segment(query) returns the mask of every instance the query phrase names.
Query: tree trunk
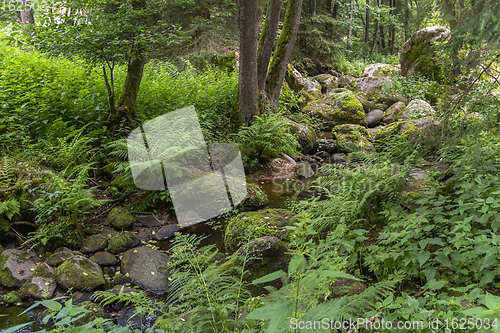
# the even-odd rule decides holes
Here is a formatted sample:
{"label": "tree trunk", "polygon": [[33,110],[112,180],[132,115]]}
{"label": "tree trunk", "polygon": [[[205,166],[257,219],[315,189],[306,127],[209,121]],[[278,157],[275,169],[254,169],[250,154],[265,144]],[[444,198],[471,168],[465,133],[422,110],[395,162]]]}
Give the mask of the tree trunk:
{"label": "tree trunk", "polygon": [[258,15],[258,2],[254,0],[240,0],[239,5],[240,54],[239,78],[238,87],[238,97],[241,122],[247,126],[251,124],[255,115],[257,115],[258,107],[258,82],[257,59],[257,54],[258,24],[259,20]]}
{"label": "tree trunk", "polygon": [[331,12],[332,18],[337,19],[338,17],[339,6],[338,1],[332,0],[331,5]]}
{"label": "tree trunk", "polygon": [[404,25],[405,43],[409,38],[409,33],[408,31],[410,11],[409,4],[409,0],[405,0],[405,6],[404,21]]}
{"label": "tree trunk", "polygon": [[116,106],[116,118],[115,120],[119,122],[124,119],[132,126],[135,125],[135,119],[137,115],[136,110],[136,102],[140,85],[142,79],[145,62],[145,58],[143,55],[139,55],[129,62],[127,69],[127,74],[124,85]]}
{"label": "tree trunk", "polygon": [[268,68],[272,53],[277,33],[282,4],[282,0],[270,0],[264,24],[259,38],[257,51],[258,57],[258,88],[261,93],[265,95],[265,87]]}
{"label": "tree trunk", "polygon": [[354,0],[351,0],[350,17],[348,33],[347,44],[347,50],[350,50],[351,48],[352,29],[354,12]]}
{"label": "tree trunk", "polygon": [[364,41],[368,46],[369,40],[369,33],[370,17],[370,13],[369,0],[367,0],[366,3],[366,11],[365,30],[365,37]]}
{"label": "tree trunk", "polygon": [[[26,9],[28,10],[24,10],[20,11],[20,16],[21,22],[23,29],[24,34],[28,37],[33,37],[35,32],[31,30],[34,28],[35,23],[33,11],[32,9]],[[22,0],[22,6],[24,6],[28,7],[29,5],[28,1],[24,0],[23,2]]]}
{"label": "tree trunk", "polygon": [[[146,48],[141,42],[134,43],[129,56],[129,61],[127,67],[127,73],[122,91],[116,103],[116,115],[112,115],[111,120],[113,125],[118,125],[123,120],[125,120],[127,124],[133,127],[135,126],[135,120],[137,115],[136,110],[136,103],[140,85],[141,84],[146,58],[145,52]],[[146,0],[137,0],[132,3],[135,9],[141,9],[146,7]],[[146,17],[139,17],[137,23],[138,24],[144,24],[147,19]]]}
{"label": "tree trunk", "polygon": [[384,29],[382,25],[380,25],[380,38],[382,50],[381,51],[386,49],[386,45]]}
{"label": "tree trunk", "polygon": [[278,107],[279,96],[288,63],[291,57],[300,22],[301,13],[303,0],[289,0],[289,3],[286,12],[282,31],[278,40],[277,44],[270,66],[268,73],[266,85],[267,85],[266,89],[270,97],[274,108]]}
{"label": "tree trunk", "polygon": [[[375,52],[377,43],[378,35],[379,25],[379,19],[377,19],[376,22],[373,38],[373,44],[371,52],[372,57],[373,56]],[[378,6],[379,8],[381,4],[381,0],[378,0]]]}
{"label": "tree trunk", "polygon": [[312,17],[316,16],[317,6],[317,1],[315,0],[310,0],[310,5],[311,9],[310,7],[311,13],[310,11],[311,17]]}

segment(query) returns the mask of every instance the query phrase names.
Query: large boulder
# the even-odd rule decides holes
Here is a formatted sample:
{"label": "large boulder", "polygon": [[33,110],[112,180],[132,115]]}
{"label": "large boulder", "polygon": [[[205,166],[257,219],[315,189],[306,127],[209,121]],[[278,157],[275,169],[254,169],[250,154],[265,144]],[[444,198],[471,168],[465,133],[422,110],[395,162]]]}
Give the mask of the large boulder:
{"label": "large boulder", "polygon": [[249,240],[261,236],[271,236],[276,237],[287,243],[291,241],[290,236],[284,227],[291,225],[296,225],[299,221],[292,213],[286,210],[278,209],[267,209],[261,211],[241,213],[230,220],[226,228],[225,235],[225,243],[226,251],[233,253],[243,244]]}
{"label": "large boulder", "polygon": [[297,102],[298,106],[301,107],[305,106],[309,102],[316,99],[320,98],[321,94],[321,86],[319,82],[313,79],[306,78],[305,80],[304,78],[304,89],[300,92],[300,96]]}
{"label": "large boulder", "polygon": [[330,74],[320,74],[315,76],[312,78],[321,84],[321,92],[324,94],[330,92],[334,89],[337,88],[337,84],[338,78]]}
{"label": "large boulder", "polygon": [[375,109],[371,111],[366,115],[367,119],[367,125],[370,129],[371,128],[378,126],[382,121],[384,117],[384,111],[383,111],[379,109]]}
{"label": "large boulder", "polygon": [[285,81],[288,85],[291,90],[297,93],[301,91],[305,87],[304,80],[302,76],[299,71],[298,71],[290,64],[288,64],[287,69],[285,76]]}
{"label": "large boulder", "polygon": [[425,101],[420,99],[416,99],[411,101],[406,109],[406,112],[410,118],[416,119],[419,118],[430,117],[434,116],[435,112],[431,105]]}
{"label": "large boulder", "polygon": [[309,125],[302,123],[291,122],[291,132],[297,139],[301,148],[300,147],[300,152],[304,154],[309,154],[317,148],[317,143],[316,132]]}
{"label": "large boulder", "polygon": [[414,33],[410,39],[405,44],[401,53],[400,59],[401,67],[401,73],[403,76],[420,74],[434,81],[441,81],[443,69],[450,66],[450,64],[446,62],[444,58],[440,57],[436,53],[436,43],[444,40],[450,35],[450,30],[445,27],[439,26],[435,26],[422,29]]}
{"label": "large boulder", "polygon": [[37,262],[40,258],[34,253],[16,249],[8,249],[0,253],[0,284],[6,287],[12,288],[13,287],[19,288],[32,276],[33,272],[37,266]]}
{"label": "large boulder", "polygon": [[390,82],[392,77],[398,73],[399,69],[395,66],[387,64],[379,63],[369,65],[364,69],[362,77],[354,81],[351,85],[353,85],[353,90],[358,93],[362,93],[366,95],[370,100],[376,100],[382,92],[384,84]]}
{"label": "large boulder", "polygon": [[346,89],[335,89],[335,90],[327,94],[319,100],[309,103],[303,110],[304,112],[309,114],[311,117],[316,118],[320,125],[322,130],[329,131],[337,125],[346,124],[357,124],[365,126],[367,125],[365,112],[361,103],[352,92]]}
{"label": "large boulder", "polygon": [[47,264],[44,263],[37,266],[32,275],[21,288],[20,291],[22,297],[33,297],[37,299],[48,299],[52,298],[55,290],[57,286],[55,279],[54,269]]}
{"label": "large boulder", "polygon": [[397,121],[401,119],[407,119],[409,115],[408,116],[408,111],[406,111],[404,102],[397,102],[388,109],[385,113],[383,119],[384,124],[389,124]]}
{"label": "large boulder", "polygon": [[75,255],[56,268],[55,273],[58,283],[67,289],[71,288],[74,290],[86,291],[93,290],[105,283],[102,270],[98,264],[80,255]]}
{"label": "large boulder", "polygon": [[164,268],[167,264],[169,259],[168,255],[164,252],[146,247],[132,248],[123,254],[121,264],[121,273],[130,279],[134,283],[144,289],[148,289],[153,292],[163,292],[167,291],[167,284],[168,272]]}

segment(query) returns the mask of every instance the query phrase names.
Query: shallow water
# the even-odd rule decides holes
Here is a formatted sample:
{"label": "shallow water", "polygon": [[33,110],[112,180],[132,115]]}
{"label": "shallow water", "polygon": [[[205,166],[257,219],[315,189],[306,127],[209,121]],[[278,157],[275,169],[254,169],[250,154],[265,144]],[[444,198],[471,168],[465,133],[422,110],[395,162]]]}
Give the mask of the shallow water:
{"label": "shallow water", "polygon": [[[277,208],[286,209],[292,200],[301,200],[311,195],[311,184],[315,177],[307,179],[287,178],[259,181],[260,188],[265,192],[269,199],[269,208]],[[32,304],[32,302],[23,302],[20,306],[14,305],[10,306],[4,305],[0,305],[0,332],[5,329],[27,322],[33,322],[15,333],[29,333],[38,331],[44,329],[50,329],[54,327],[51,324],[43,325],[42,320],[45,315],[43,312],[45,308],[41,306],[22,315],[17,316]],[[219,220],[220,227],[215,229],[210,223],[200,223],[187,228],[184,233],[189,234],[204,235],[209,236],[201,242],[202,246],[215,244],[220,252],[225,252],[223,243],[225,228],[224,218]],[[159,241],[155,244],[162,250],[168,250],[172,243],[170,239],[163,241]],[[8,290],[2,289],[3,294],[7,294]]]}

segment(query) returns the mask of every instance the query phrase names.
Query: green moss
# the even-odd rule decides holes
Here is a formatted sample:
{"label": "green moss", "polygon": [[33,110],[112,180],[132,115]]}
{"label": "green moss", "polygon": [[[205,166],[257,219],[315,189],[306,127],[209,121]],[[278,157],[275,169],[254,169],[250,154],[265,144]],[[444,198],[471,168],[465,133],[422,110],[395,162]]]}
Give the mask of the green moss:
{"label": "green moss", "polygon": [[19,293],[15,291],[13,291],[9,293],[3,298],[3,302],[10,304],[18,303],[21,299]]}
{"label": "green moss", "polygon": [[118,230],[122,230],[130,228],[133,223],[134,223],[135,219],[130,212],[126,209],[122,207],[117,207],[112,209],[108,215],[107,219],[110,226]]}
{"label": "green moss", "polygon": [[285,210],[275,209],[267,209],[254,212],[246,212],[233,217],[228,223],[225,234],[225,242],[226,250],[232,253],[241,245],[253,239],[264,236],[273,236],[279,238],[287,245],[291,240],[289,235],[284,227],[288,225],[295,225],[298,221],[291,212]]}
{"label": "green moss", "polygon": [[265,206],[269,205],[269,200],[266,194],[256,185],[249,183],[247,185],[247,191],[248,193],[246,198],[238,206],[239,211],[249,211],[256,210]]}
{"label": "green moss", "polygon": [[122,232],[112,238],[109,242],[108,247],[108,251],[112,254],[117,254],[126,250],[132,247],[135,243],[137,239],[136,235],[129,232]]}
{"label": "green moss", "polygon": [[225,56],[219,58],[219,65],[220,69],[224,71],[231,72],[235,69],[236,65],[236,61],[237,59],[236,55],[234,51],[231,51]]}
{"label": "green moss", "polygon": [[15,284],[15,280],[12,276],[12,274],[9,268],[5,267],[4,266],[8,258],[8,256],[0,254],[0,284],[1,284],[7,287],[13,287]]}
{"label": "green moss", "polygon": [[71,260],[75,258],[74,256],[72,259],[67,260],[56,269],[56,277],[60,283],[61,282],[61,278],[64,274],[66,280],[72,281],[75,286],[75,290],[90,290],[94,289],[94,285],[102,280],[100,284],[104,284],[104,280],[102,275],[95,274],[92,270],[92,262],[85,258],[79,262],[79,266],[83,271],[83,275],[81,270],[77,267],[73,261]]}

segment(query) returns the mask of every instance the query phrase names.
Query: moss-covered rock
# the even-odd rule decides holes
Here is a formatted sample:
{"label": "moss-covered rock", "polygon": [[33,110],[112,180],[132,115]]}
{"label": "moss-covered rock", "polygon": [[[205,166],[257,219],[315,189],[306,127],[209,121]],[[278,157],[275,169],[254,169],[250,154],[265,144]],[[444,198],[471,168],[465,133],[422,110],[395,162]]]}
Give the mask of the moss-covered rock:
{"label": "moss-covered rock", "polygon": [[290,225],[294,225],[298,223],[298,219],[294,217],[292,213],[286,210],[276,209],[268,209],[259,211],[242,213],[230,219],[225,232],[225,243],[226,251],[233,253],[243,244],[250,239],[266,236],[271,236],[279,238],[287,244],[291,241],[289,234],[284,227]]}
{"label": "moss-covered rock", "polygon": [[55,279],[55,274],[54,269],[47,264],[44,263],[37,266],[32,275],[21,288],[20,291],[22,297],[33,297],[37,299],[48,299],[52,298],[55,290],[57,286]]}
{"label": "moss-covered rock", "polygon": [[168,286],[167,280],[168,276],[168,271],[164,269],[168,262],[169,258],[167,254],[161,251],[145,247],[141,247],[128,250],[123,254],[121,264],[121,273],[130,279],[134,283],[140,286],[144,289],[148,289],[154,292],[162,292],[167,290]]}
{"label": "moss-covered rock", "polygon": [[88,239],[84,241],[82,248],[79,250],[84,254],[89,254],[104,250],[107,246],[108,242],[108,237],[105,235],[99,234],[101,235],[91,235]]}
{"label": "moss-covered rock", "polygon": [[285,76],[285,82],[289,85],[290,89],[297,93],[304,89],[305,86],[303,77],[302,76],[299,71],[298,71],[290,64],[288,64]]}
{"label": "moss-covered rock", "polygon": [[401,65],[401,73],[403,76],[420,74],[431,80],[438,81],[442,81],[444,69],[452,65],[446,59],[437,55],[436,50],[436,43],[444,40],[450,35],[450,30],[445,27],[435,26],[422,29],[414,33],[410,39],[405,44],[401,53],[400,61]]}
{"label": "moss-covered rock", "polygon": [[241,211],[254,211],[269,205],[269,200],[266,194],[256,185],[251,183],[247,183],[247,191],[248,193],[244,200],[239,204],[237,208]]}
{"label": "moss-covered rock", "polygon": [[322,130],[329,131],[337,125],[346,124],[357,124],[367,126],[366,115],[361,103],[352,92],[346,89],[336,89],[330,93],[329,93],[319,100],[310,103],[302,110],[317,120]]}
{"label": "moss-covered rock", "polygon": [[16,291],[12,291],[5,295],[2,301],[8,304],[15,304],[19,302],[20,302],[21,298],[18,292]]}
{"label": "moss-covered rock", "polygon": [[138,243],[136,234],[129,232],[122,232],[117,235],[111,238],[108,245],[107,251],[112,254],[117,254],[125,251],[133,247]]}
{"label": "moss-covered rock", "polygon": [[[236,267],[242,265],[243,259],[246,255],[248,259],[244,269],[249,272],[243,276],[247,283],[271,273],[280,270],[286,271],[291,257],[286,246],[279,238],[271,236],[264,236],[252,240],[238,249],[235,257],[224,263],[219,267],[222,271],[237,275],[239,271]],[[265,284],[250,285],[252,294],[262,294],[265,285],[273,285],[273,282]],[[278,280],[277,283],[279,284],[282,282]]]}
{"label": "moss-covered rock", "polygon": [[349,125],[340,125],[333,128],[332,133],[334,133],[337,138],[337,148],[338,152],[343,153],[350,153],[358,151],[371,151],[373,147],[371,143],[371,137],[369,133],[365,127],[358,125]]}
{"label": "moss-covered rock", "polygon": [[102,271],[98,264],[80,255],[76,255],[68,259],[55,270],[56,278],[59,284],[68,289],[71,288],[74,290],[86,291],[93,290],[105,283]]}
{"label": "moss-covered rock", "polygon": [[332,91],[337,88],[337,84],[338,78],[330,74],[320,74],[315,76],[314,75],[313,79],[319,82],[321,86],[321,92],[324,94],[328,93]]}
{"label": "moss-covered rock", "polygon": [[425,101],[420,99],[416,99],[411,101],[406,109],[406,112],[410,118],[414,118],[412,119],[419,118],[430,117],[434,116],[435,112],[431,105]]}
{"label": "moss-covered rock", "polygon": [[369,65],[364,69],[363,74],[361,78],[357,79],[351,84],[353,90],[357,93],[363,93],[370,100],[377,100],[379,96],[382,92],[384,84],[390,82],[391,78],[399,72],[399,69],[396,67],[391,65],[379,63]]}
{"label": "moss-covered rock", "polygon": [[309,102],[317,99],[320,98],[321,94],[321,85],[316,80],[310,79],[304,79],[304,88],[300,93],[299,100],[298,98],[297,104],[300,108],[304,107]]}
{"label": "moss-covered rock", "polygon": [[402,140],[410,139],[414,139],[423,132],[421,130],[428,129],[434,127],[439,126],[440,122],[430,117],[425,117],[425,118],[402,121],[395,122],[386,126],[380,126],[375,137],[375,142],[380,145],[380,144],[384,145],[389,137],[395,137]]}
{"label": "moss-covered rock", "polygon": [[383,120],[384,124],[389,124],[402,119],[407,119],[409,115],[407,111],[406,110],[404,102],[397,102],[387,109],[387,110],[384,115]]}
{"label": "moss-covered rock", "polygon": [[31,277],[39,259],[39,257],[34,253],[16,249],[8,249],[0,253],[0,284],[7,287],[20,287]]}
{"label": "moss-covered rock", "polygon": [[2,235],[8,233],[10,229],[10,222],[2,217],[0,217],[0,234]]}
{"label": "moss-covered rock", "polygon": [[314,151],[317,147],[317,142],[316,133],[313,128],[306,124],[302,123],[290,122],[291,128],[291,132],[297,139],[301,148],[300,147],[300,152],[304,154],[308,154]]}
{"label": "moss-covered rock", "polygon": [[107,219],[110,226],[119,231],[129,229],[136,220],[132,214],[126,209],[122,207],[117,207],[112,209],[108,215]]}

